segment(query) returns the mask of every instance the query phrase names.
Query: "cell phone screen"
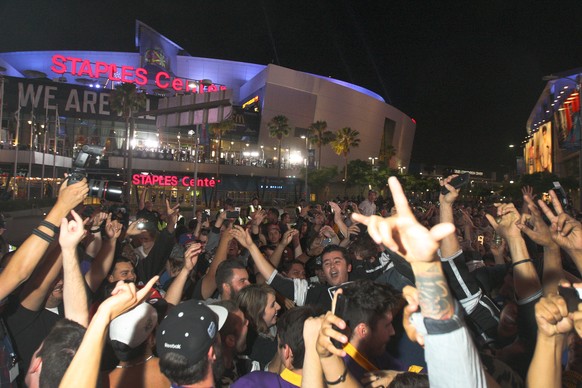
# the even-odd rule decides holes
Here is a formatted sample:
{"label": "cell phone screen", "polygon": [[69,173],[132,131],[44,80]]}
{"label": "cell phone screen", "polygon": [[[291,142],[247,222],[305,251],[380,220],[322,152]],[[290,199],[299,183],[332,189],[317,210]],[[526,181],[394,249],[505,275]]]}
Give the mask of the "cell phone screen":
{"label": "cell phone screen", "polygon": [[[334,314],[346,322],[346,327],[344,330],[340,330],[336,325],[332,325],[333,329],[345,335],[349,338],[350,329],[349,326],[349,321],[346,319],[348,310],[349,298],[342,294],[338,294],[335,307]],[[344,344],[332,338],[331,340],[334,346],[338,349],[343,349]]]}

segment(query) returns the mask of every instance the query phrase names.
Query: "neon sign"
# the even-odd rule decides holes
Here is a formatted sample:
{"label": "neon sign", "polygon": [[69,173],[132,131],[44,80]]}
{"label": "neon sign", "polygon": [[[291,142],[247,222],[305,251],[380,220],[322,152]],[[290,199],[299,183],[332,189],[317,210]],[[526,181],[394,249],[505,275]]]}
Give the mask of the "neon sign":
{"label": "neon sign", "polygon": [[205,178],[198,178],[196,181],[194,178],[187,176],[180,178],[174,175],[152,175],[134,174],[132,177],[132,184],[137,185],[146,185],[169,186],[178,186],[178,184],[184,187],[215,187],[220,181],[220,180]]}
{"label": "neon sign", "polygon": [[[55,73],[61,75],[67,73],[77,77],[86,77],[94,79],[105,77],[114,82],[134,83],[141,86],[148,84],[148,72],[146,68],[127,66],[119,66],[116,64],[98,61],[93,63],[87,59],[72,57],[66,57],[56,53],[52,58],[52,63],[51,70]],[[157,87],[163,89],[171,88],[178,92],[189,92],[196,93],[215,92],[221,90],[226,90],[226,86],[211,84],[206,86],[200,81],[190,80],[176,77],[172,77],[169,73],[161,71],[155,74],[154,82]]]}

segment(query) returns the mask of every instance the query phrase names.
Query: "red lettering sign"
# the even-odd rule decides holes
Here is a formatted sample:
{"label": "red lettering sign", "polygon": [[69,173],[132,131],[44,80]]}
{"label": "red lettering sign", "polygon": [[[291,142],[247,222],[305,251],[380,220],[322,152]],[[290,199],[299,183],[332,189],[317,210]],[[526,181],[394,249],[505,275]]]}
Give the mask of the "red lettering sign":
{"label": "red lettering sign", "polygon": [[[148,74],[147,69],[139,67],[137,68],[130,66],[119,66],[116,64],[102,62],[98,61],[94,63],[87,59],[72,57],[66,57],[56,53],[52,58],[52,66],[49,68],[55,73],[61,75],[67,72],[74,76],[98,79],[103,76],[107,76],[108,79],[115,82],[134,83],[141,86],[146,85],[148,81]],[[211,84],[205,87],[200,82],[176,77],[172,78],[167,72],[158,72],[155,77],[155,82],[156,87],[164,89],[171,88],[177,91],[183,91],[197,93],[213,92],[226,90],[226,86]]]}
{"label": "red lettering sign", "polygon": [[137,185],[169,186],[178,186],[178,182],[184,187],[214,187],[221,181],[219,180],[204,178],[199,178],[196,180],[189,176],[185,176],[180,179],[174,175],[156,175],[150,174],[146,175],[140,174],[134,174],[132,177],[132,184]]}

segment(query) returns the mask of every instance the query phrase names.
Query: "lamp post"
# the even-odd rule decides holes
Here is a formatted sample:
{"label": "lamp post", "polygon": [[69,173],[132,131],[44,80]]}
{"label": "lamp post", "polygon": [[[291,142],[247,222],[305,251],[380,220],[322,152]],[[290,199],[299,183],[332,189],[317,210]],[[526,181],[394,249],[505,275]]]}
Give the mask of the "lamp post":
{"label": "lamp post", "polygon": [[[582,212],[582,133],[581,133],[578,140],[579,141],[578,148],[578,170],[579,168],[578,175],[579,184],[578,191],[578,200],[579,207],[577,211]],[[551,75],[542,77],[542,80],[547,81],[563,81],[570,82],[574,84],[578,93],[582,92],[582,75],[578,74],[575,81],[567,77],[568,76],[562,77]],[[564,88],[565,89],[569,88],[566,85]],[[562,105],[564,100],[562,97]],[[552,140],[556,137],[552,136]],[[554,106],[555,102],[551,104]]]}
{"label": "lamp post", "polygon": [[308,179],[309,159],[309,139],[307,136],[303,135],[300,137],[305,140],[306,145],[305,174],[305,185],[306,199],[307,203],[310,203],[310,193],[308,183]]}

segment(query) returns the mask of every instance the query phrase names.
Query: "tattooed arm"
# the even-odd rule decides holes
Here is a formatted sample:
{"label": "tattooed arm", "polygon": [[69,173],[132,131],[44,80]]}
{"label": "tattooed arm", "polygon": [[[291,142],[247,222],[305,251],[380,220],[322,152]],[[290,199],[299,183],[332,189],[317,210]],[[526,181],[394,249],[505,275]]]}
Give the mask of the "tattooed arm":
{"label": "tattooed arm", "polygon": [[[373,239],[404,257],[411,265],[415,276],[417,289],[406,287],[403,294],[408,303],[404,316],[406,320],[404,324],[408,335],[425,343],[425,356],[429,371],[430,386],[465,387],[488,387],[488,381],[472,339],[463,323],[460,312],[455,310],[455,306],[440,263],[435,254],[439,245],[439,241],[453,233],[454,227],[450,222],[439,224],[429,230],[418,223],[411,211],[407,200],[397,179],[392,176],[388,181],[397,210],[397,216],[386,218],[374,216],[366,217],[359,215],[351,215],[355,220],[368,225],[368,232]],[[450,373],[451,366],[455,368],[455,373]],[[489,387],[495,386],[495,382],[491,381]],[[420,314],[414,314],[420,307]],[[412,329],[410,321],[415,321]]]}
{"label": "tattooed arm", "polygon": [[423,317],[438,320],[450,319],[454,314],[454,303],[441,266],[440,262],[435,261],[428,263],[412,263],[412,267],[416,281],[416,286],[419,292],[419,304]]}

